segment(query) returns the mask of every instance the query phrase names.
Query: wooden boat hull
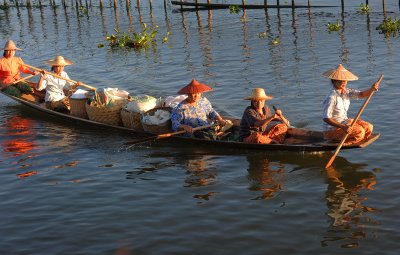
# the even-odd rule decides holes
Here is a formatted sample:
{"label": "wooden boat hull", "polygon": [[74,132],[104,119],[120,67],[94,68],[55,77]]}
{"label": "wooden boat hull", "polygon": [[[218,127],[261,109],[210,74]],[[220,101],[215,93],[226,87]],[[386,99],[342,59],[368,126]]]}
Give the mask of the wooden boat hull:
{"label": "wooden boat hull", "polygon": [[[335,150],[338,144],[334,143],[328,143],[322,139],[322,132],[304,129],[290,128],[288,131],[287,139],[285,140],[285,144],[253,144],[234,141],[216,140],[209,140],[176,136],[162,139],[166,141],[170,141],[183,142],[189,144],[201,145],[225,148],[252,150],[264,150],[287,151],[296,151],[319,152]],[[58,112],[50,110],[35,102],[26,101],[26,100],[8,95],[0,91],[0,93],[30,108],[37,110],[50,116],[53,116],[75,122],[106,128],[132,133],[139,135],[155,135],[148,133],[120,126],[116,126],[81,118]],[[377,133],[359,143],[345,146],[341,149],[347,149],[362,148],[367,146],[375,141],[381,136]],[[235,119],[234,122],[236,122],[235,128],[239,128],[237,124],[240,120]]]}

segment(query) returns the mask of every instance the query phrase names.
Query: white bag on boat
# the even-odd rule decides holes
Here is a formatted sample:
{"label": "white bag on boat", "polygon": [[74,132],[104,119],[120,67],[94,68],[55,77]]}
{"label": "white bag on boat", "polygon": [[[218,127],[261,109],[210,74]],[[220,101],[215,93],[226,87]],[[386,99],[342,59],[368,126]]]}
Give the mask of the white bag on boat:
{"label": "white bag on boat", "polygon": [[138,96],[133,96],[131,101],[127,104],[125,109],[130,112],[143,113],[156,107],[158,102],[159,101],[155,98],[151,96],[147,95],[140,95]]}
{"label": "white bag on boat", "polygon": [[167,96],[164,102],[164,106],[167,107],[175,108],[178,104],[187,98],[187,95],[180,95],[178,96]]}
{"label": "white bag on boat", "polygon": [[72,94],[70,98],[75,99],[85,99],[86,97],[86,95],[85,95],[88,91],[80,89],[77,90],[77,91]]}
{"label": "white bag on boat", "polygon": [[105,90],[112,99],[114,101],[120,101],[126,99],[128,99],[129,94],[130,93],[124,90],[120,90],[117,88],[106,88]]}
{"label": "white bag on boat", "polygon": [[161,125],[165,123],[169,120],[171,119],[171,114],[170,112],[166,110],[159,109],[154,112],[154,115],[142,115],[142,123],[146,124],[147,125]]}

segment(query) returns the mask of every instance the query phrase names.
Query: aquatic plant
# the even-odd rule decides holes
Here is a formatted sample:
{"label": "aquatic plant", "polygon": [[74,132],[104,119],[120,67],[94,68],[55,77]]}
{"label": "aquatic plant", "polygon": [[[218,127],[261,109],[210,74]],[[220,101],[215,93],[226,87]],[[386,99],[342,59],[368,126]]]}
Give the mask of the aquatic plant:
{"label": "aquatic plant", "polygon": [[[150,42],[152,42],[155,38],[157,34],[157,30],[155,29],[159,27],[157,26],[149,31],[147,26],[146,23],[143,23],[143,27],[144,27],[142,31],[138,33],[129,34],[125,32],[121,32],[116,29],[113,30],[117,33],[106,36],[106,41],[108,41],[111,48],[118,48],[125,47],[138,49],[143,48],[147,48]],[[99,44],[98,47],[100,48],[104,46],[105,45]]]}
{"label": "aquatic plant", "polygon": [[281,43],[280,42],[279,36],[277,36],[273,38],[271,42],[272,45],[276,45]]}
{"label": "aquatic plant", "polygon": [[380,30],[379,33],[385,35],[385,37],[391,37],[389,36],[397,37],[400,31],[400,22],[398,18],[395,18],[393,21],[391,17],[388,17],[390,18],[384,20],[376,29],[376,30]]}
{"label": "aquatic plant", "polygon": [[84,6],[80,6],[79,9],[79,16],[88,16],[89,14],[88,8],[87,8]]}
{"label": "aquatic plant", "polygon": [[259,34],[258,32],[258,37],[261,38],[266,38],[267,36],[267,32],[260,32]]}
{"label": "aquatic plant", "polygon": [[339,22],[338,20],[336,23],[330,23],[330,21],[327,25],[327,28],[329,33],[335,31],[339,31],[341,27],[340,23]]}
{"label": "aquatic plant", "polygon": [[170,32],[167,32],[166,36],[162,38],[162,43],[167,43],[169,38]]}
{"label": "aquatic plant", "polygon": [[230,13],[233,14],[238,14],[240,11],[240,7],[237,5],[230,5],[229,8]]}
{"label": "aquatic plant", "polygon": [[370,12],[371,10],[370,6],[367,4],[365,4],[361,3],[359,7],[359,10],[362,14],[366,14]]}

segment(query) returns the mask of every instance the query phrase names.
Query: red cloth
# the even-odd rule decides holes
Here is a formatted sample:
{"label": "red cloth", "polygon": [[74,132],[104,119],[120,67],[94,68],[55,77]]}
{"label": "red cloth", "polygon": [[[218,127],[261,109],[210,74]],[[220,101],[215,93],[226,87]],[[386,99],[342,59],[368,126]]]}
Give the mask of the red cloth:
{"label": "red cloth", "polygon": [[278,124],[274,126],[270,129],[270,130],[263,133],[259,132],[254,132],[249,136],[244,138],[242,142],[252,143],[269,144],[275,142],[273,143],[278,143],[282,144],[284,141],[287,130],[287,126],[284,124]]}
{"label": "red cloth", "polygon": [[[348,136],[348,137],[345,142],[346,145],[353,144],[359,142],[364,139],[369,137],[372,133],[373,129],[373,125],[370,123],[362,120],[358,120],[354,126],[352,131]],[[328,131],[324,132],[324,138],[327,140],[337,141],[341,141],[346,134],[342,129],[338,128],[335,129],[330,131]],[[348,123],[352,123],[353,119],[348,119]]]}

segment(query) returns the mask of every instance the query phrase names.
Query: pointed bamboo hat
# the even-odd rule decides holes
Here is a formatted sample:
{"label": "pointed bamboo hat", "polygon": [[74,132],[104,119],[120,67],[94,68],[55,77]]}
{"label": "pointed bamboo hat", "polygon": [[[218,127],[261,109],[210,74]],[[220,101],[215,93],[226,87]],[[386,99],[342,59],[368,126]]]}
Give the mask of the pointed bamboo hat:
{"label": "pointed bamboo hat", "polygon": [[330,70],[323,73],[324,76],[330,79],[344,81],[351,81],[358,80],[358,77],[345,68],[344,67],[342,64],[339,64],[337,68],[335,69]]}
{"label": "pointed bamboo hat", "polygon": [[3,49],[4,50],[23,50],[21,49],[16,47],[16,45],[12,40],[8,40],[5,45]]}
{"label": "pointed bamboo hat", "polygon": [[55,58],[47,61],[45,63],[51,66],[64,66],[71,65],[74,63],[71,60],[67,59],[62,56],[56,56]]}
{"label": "pointed bamboo hat", "polygon": [[268,100],[273,98],[274,97],[266,94],[264,89],[262,88],[256,88],[252,90],[252,92],[251,96],[244,98],[246,100],[255,100],[253,101],[262,100]]}
{"label": "pointed bamboo hat", "polygon": [[212,88],[206,85],[201,83],[194,79],[190,82],[190,83],[178,91],[178,94],[192,94],[201,93],[205,92],[212,91]]}

